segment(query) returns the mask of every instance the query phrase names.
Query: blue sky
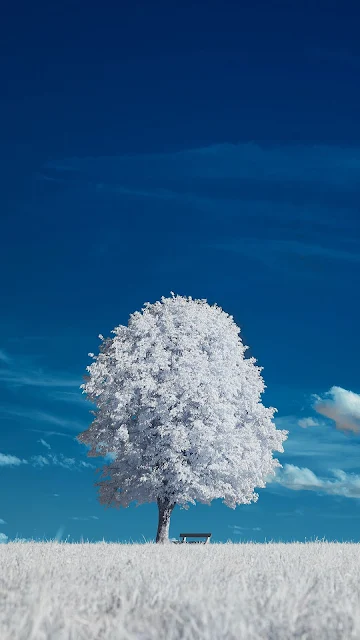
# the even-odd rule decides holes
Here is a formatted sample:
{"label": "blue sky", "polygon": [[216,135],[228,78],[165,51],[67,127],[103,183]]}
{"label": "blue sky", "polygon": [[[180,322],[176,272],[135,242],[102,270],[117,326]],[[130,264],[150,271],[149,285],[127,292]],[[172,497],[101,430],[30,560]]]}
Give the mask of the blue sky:
{"label": "blue sky", "polygon": [[278,428],[290,430],[283,454],[274,453],[283,466],[275,480],[260,490],[258,503],[229,509],[219,501],[173,512],[170,533],[174,538],[184,529],[212,531],[214,540],[301,540],[319,538],[359,541],[360,514],[360,385],[359,381],[360,171],[360,47],[356,31],[360,14],[357,3],[318,3],[208,2],[166,2],[96,5],[81,2],[6,8],[0,41],[0,116],[4,126],[0,142],[2,227],[1,231],[0,452],[0,539],[5,542],[13,537],[135,541],[155,538],[158,512],[155,504],[105,510],[97,501],[95,483],[103,458],[87,459],[86,450],[74,437],[91,423],[90,406],[78,390],[90,360],[86,354],[99,350],[98,334],[108,335],[115,325],[126,324],[130,313],[173,292],[218,303],[239,324],[249,355],[257,357],[267,388],[262,401],[278,409],[275,419]]}

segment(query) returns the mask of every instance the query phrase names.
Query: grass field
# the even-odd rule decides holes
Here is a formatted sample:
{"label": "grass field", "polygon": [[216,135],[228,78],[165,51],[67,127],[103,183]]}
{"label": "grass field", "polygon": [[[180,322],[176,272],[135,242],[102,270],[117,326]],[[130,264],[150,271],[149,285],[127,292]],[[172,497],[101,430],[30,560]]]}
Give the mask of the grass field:
{"label": "grass field", "polygon": [[101,543],[15,542],[0,545],[0,636],[1,640],[231,640],[340,640],[360,639],[360,544],[317,541],[309,543],[256,543],[192,545],[118,544]]}

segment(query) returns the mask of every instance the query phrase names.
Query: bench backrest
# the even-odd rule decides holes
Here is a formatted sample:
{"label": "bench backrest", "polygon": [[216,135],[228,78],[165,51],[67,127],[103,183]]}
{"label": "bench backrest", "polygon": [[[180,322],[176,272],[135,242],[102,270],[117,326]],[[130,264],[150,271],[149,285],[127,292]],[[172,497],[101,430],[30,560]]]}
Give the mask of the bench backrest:
{"label": "bench backrest", "polygon": [[181,532],[180,537],[182,539],[182,543],[187,538],[206,538],[206,542],[208,542],[209,541],[212,534],[210,533],[182,533]]}
{"label": "bench backrest", "polygon": [[210,533],[180,533],[180,537],[211,537],[212,534]]}

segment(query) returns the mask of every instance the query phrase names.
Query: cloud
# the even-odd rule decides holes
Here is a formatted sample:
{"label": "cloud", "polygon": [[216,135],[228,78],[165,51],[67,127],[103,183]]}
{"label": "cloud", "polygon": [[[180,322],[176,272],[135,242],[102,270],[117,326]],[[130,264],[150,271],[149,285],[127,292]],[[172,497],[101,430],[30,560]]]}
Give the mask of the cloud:
{"label": "cloud", "polygon": [[263,530],[259,527],[244,527],[236,525],[229,525],[229,528],[233,529],[234,534],[240,535],[241,533],[241,531],[259,531]]}
{"label": "cloud", "polygon": [[307,48],[306,51],[311,58],[315,58],[322,61],[329,62],[332,64],[337,63],[354,66],[360,66],[360,56],[353,53],[348,50],[340,49],[328,49],[322,48],[316,47],[318,48]]}
{"label": "cloud", "polygon": [[31,409],[19,409],[15,407],[0,407],[0,413],[17,418],[21,418],[37,422],[42,422],[78,431],[84,430],[84,425],[76,421],[71,420],[42,411]]}
{"label": "cloud", "polygon": [[66,457],[62,454],[57,455],[53,454],[48,454],[46,457],[41,455],[32,456],[30,459],[33,466],[38,467],[42,467],[50,465],[58,466],[70,470],[78,470],[81,468],[96,468],[92,464],[82,461],[77,461],[73,458]]}
{"label": "cloud", "polygon": [[79,470],[83,468],[95,468],[93,464],[83,461],[78,461],[73,458],[69,458],[60,453],[59,455],[51,454],[47,454],[46,456],[40,455],[35,455],[30,457],[29,461],[10,455],[0,453],[0,466],[18,466],[21,464],[31,464],[32,466],[41,468],[50,465],[59,466],[63,468],[73,470],[71,469]]}
{"label": "cloud", "polygon": [[53,374],[39,370],[35,370],[21,371],[5,369],[0,369],[0,381],[13,386],[25,386],[48,387],[79,387],[82,381],[70,375],[62,374]]}
{"label": "cloud", "polygon": [[3,349],[0,349],[0,361],[5,363],[7,364],[9,364],[13,361],[11,359]]}
{"label": "cloud", "polygon": [[46,447],[46,448],[51,449],[50,443],[49,445],[46,441],[45,441],[42,439],[38,440],[38,442],[42,444]]}
{"label": "cloud", "polygon": [[[86,184],[93,184],[101,188],[116,185],[125,190],[149,192],[148,186],[160,178],[162,184],[171,178],[175,185],[174,176],[179,176],[183,178],[217,180],[224,178],[232,178],[236,180],[258,180],[261,175],[261,182],[280,182],[325,184],[329,187],[351,185],[357,186],[360,168],[360,152],[350,147],[293,144],[289,145],[281,145],[248,143],[232,144],[223,143],[169,153],[135,155],[88,157],[83,158],[75,157],[66,159],[61,165],[56,162],[47,162],[46,168],[58,177],[84,181],[86,175]],[[148,179],[142,178],[142,187],[134,186],[134,176],[139,175],[146,176],[151,165],[151,174]]]}
{"label": "cloud", "polygon": [[97,516],[79,517],[74,517],[76,516],[72,517],[69,519],[80,521],[86,521],[92,519],[98,520],[99,518]]}
{"label": "cloud", "polygon": [[57,388],[80,387],[81,380],[68,373],[53,373],[40,368],[36,368],[30,365],[28,358],[19,356],[10,357],[4,350],[0,350],[0,361],[10,366],[5,369],[0,369],[0,381],[11,386],[25,386],[51,388]]}
{"label": "cloud", "polygon": [[360,476],[352,473],[347,473],[340,469],[332,469],[330,470],[336,479],[332,480],[318,477],[313,471],[305,467],[301,468],[291,464],[285,464],[283,469],[278,469],[276,475],[268,479],[266,483],[273,484],[271,483],[279,484],[285,488],[298,491],[303,490],[315,491],[321,494],[336,495],[351,498],[360,498]]}
{"label": "cloud", "polygon": [[61,539],[63,535],[64,531],[65,530],[64,525],[61,525],[58,530],[55,536],[55,540],[59,542]]}
{"label": "cloud", "polygon": [[38,433],[42,433],[46,435],[46,437],[56,436],[65,437],[69,438],[76,442],[78,442],[75,437],[69,434],[55,431],[50,431],[38,429],[29,428],[28,431],[36,432]]}
{"label": "cloud", "polygon": [[314,395],[315,401],[314,408],[316,412],[334,421],[338,430],[346,432],[351,431],[356,433],[360,433],[360,395],[337,386],[334,386],[322,396]]}
{"label": "cloud", "polygon": [[360,456],[360,439],[352,437],[345,433],[332,428],[330,420],[325,420],[316,428],[304,428],[300,429],[298,424],[299,420],[298,416],[288,415],[274,418],[277,429],[284,429],[289,431],[288,438],[284,444],[284,453],[282,457],[286,458],[286,462],[289,462],[306,466],[317,467],[317,470],[327,471],[330,465],[334,468],[340,467],[344,469],[352,469],[358,467]]}
{"label": "cloud", "polygon": [[80,461],[80,466],[84,467],[95,468],[93,467],[95,466],[90,463],[88,463],[84,461]]}
{"label": "cloud", "polygon": [[[224,251],[229,251],[241,254],[244,256],[263,263],[268,267],[282,270],[285,262],[289,266],[294,266],[301,267],[302,275],[304,270],[310,267],[312,276],[314,269],[320,268],[324,260],[331,261],[338,261],[360,264],[360,256],[356,248],[345,250],[341,250],[336,247],[324,246],[317,244],[309,243],[286,239],[277,239],[271,238],[261,239],[257,237],[240,237],[235,240],[207,245],[209,248]],[[295,262],[296,258],[302,260],[302,264]]]}
{"label": "cloud", "polygon": [[2,533],[0,533],[0,543],[6,543],[8,539],[8,536],[6,534]]}
{"label": "cloud", "polygon": [[0,524],[6,524],[6,522],[2,519],[0,519]]}
{"label": "cloud", "polygon": [[[167,201],[182,215],[184,229],[188,221],[192,226],[192,238],[185,243],[180,238],[169,267],[168,257],[158,257],[153,267],[156,272],[168,268],[176,272],[188,265],[192,253],[226,251],[231,261],[234,251],[251,263],[247,277],[256,278],[262,264],[281,273],[281,277],[319,278],[325,286],[332,286],[329,268],[333,279],[343,278],[346,287],[350,280],[340,271],[359,266],[358,243],[357,204],[360,194],[360,149],[337,146],[285,144],[281,145],[242,143],[238,144],[219,144],[167,153],[71,158],[47,164],[43,171],[68,183],[56,196],[64,198],[63,209],[67,206],[67,199],[76,197],[93,202],[93,194],[103,199],[104,204],[141,198],[145,224],[162,223]],[[110,231],[92,251],[97,257],[106,251],[108,255],[117,251],[118,237]],[[238,234],[231,232],[237,219]],[[179,235],[179,230],[173,226],[170,231]],[[213,243],[214,229],[217,241]]]}
{"label": "cloud", "polygon": [[295,509],[294,511],[288,512],[278,512],[274,515],[279,516],[304,516],[304,511],[301,509]]}
{"label": "cloud", "polygon": [[1,453],[0,454],[0,467],[3,466],[18,466],[21,464],[28,464],[28,462],[27,461],[23,459],[19,459],[18,457]]}
{"label": "cloud", "polygon": [[79,389],[79,392],[63,391],[56,391],[51,393],[51,397],[57,400],[63,401],[69,403],[77,404],[83,406],[88,406],[90,407],[92,403],[87,399],[85,395]]}
{"label": "cloud", "polygon": [[42,467],[48,465],[49,465],[49,460],[45,457],[41,455],[36,455],[31,458],[33,466],[38,466]]}
{"label": "cloud", "polygon": [[314,426],[320,426],[321,424],[319,421],[311,417],[306,417],[308,418],[303,418],[298,420],[298,424],[300,427],[305,429],[306,428]]}

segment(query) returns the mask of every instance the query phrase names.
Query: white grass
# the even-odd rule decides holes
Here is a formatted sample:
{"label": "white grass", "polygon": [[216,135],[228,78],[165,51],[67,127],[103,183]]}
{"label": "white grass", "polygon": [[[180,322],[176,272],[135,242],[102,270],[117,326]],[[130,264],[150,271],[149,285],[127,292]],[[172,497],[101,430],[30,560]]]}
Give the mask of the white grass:
{"label": "white grass", "polygon": [[360,544],[336,543],[327,542],[297,543],[178,545],[85,543],[71,544],[52,541],[43,543],[14,541],[0,546],[0,640],[270,640],[348,640],[360,638]]}

